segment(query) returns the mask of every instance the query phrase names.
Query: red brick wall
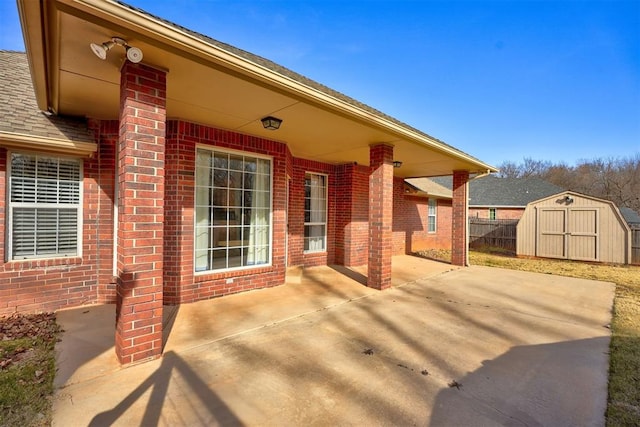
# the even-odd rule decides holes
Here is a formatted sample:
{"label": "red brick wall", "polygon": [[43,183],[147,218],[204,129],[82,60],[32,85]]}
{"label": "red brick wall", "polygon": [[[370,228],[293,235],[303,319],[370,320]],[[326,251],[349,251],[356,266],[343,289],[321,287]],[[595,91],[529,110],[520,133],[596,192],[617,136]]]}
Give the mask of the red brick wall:
{"label": "red brick wall", "polygon": [[[289,265],[311,266],[337,263],[352,266],[367,265],[369,250],[369,185],[370,168],[351,164],[337,166],[294,158],[284,144],[250,136],[181,121],[168,121],[164,149],[164,186],[163,194],[164,220],[161,234],[163,250],[161,261],[143,245],[134,251],[136,255],[119,254],[121,260],[130,257],[121,264],[121,270],[128,271],[127,263],[139,266],[148,261],[162,266],[163,300],[166,304],[186,303],[262,287],[275,286],[284,282],[285,200],[287,177],[291,178],[289,198]],[[272,156],[274,170],[273,183],[273,264],[268,267],[220,273],[193,274],[193,250],[195,158],[197,144],[209,145]],[[90,125],[99,143],[99,151],[93,159],[84,159],[84,205],[83,258],[0,263],[0,289],[0,312],[53,310],[98,302],[112,303],[116,301],[116,287],[113,275],[113,208],[116,153],[119,129],[118,121],[91,121]],[[403,179],[395,178],[393,188],[393,205],[392,252],[397,254],[429,248],[449,248],[451,240],[451,201],[438,200],[436,233],[426,232],[428,199],[403,195]],[[328,239],[326,252],[303,254],[304,212],[304,172],[328,174]],[[146,224],[131,217],[132,209],[144,216],[160,214],[157,198],[151,205],[139,197],[143,204],[134,208],[125,204],[120,206],[123,221],[119,236],[134,235],[140,240],[158,235],[158,230],[149,231]],[[6,150],[0,148],[0,197],[6,200]],[[157,159],[149,159],[146,153],[136,160],[136,166],[151,172],[161,167]],[[0,254],[4,260],[6,210],[0,205]],[[127,227],[134,223],[143,224],[143,233]],[[134,170],[119,169],[124,178]],[[157,302],[148,306],[157,310]],[[124,242],[132,239],[124,236]]]}
{"label": "red brick wall", "polygon": [[368,212],[369,206],[369,181],[370,167],[346,164],[337,167],[336,216],[336,263],[348,266],[359,266],[366,265],[368,261],[369,238],[368,234],[369,224]]}
{"label": "red brick wall", "polygon": [[0,315],[6,315],[17,311],[26,313],[31,312],[53,311],[64,308],[99,302],[115,302],[115,286],[112,282],[113,217],[112,212],[113,186],[114,181],[113,170],[114,148],[117,127],[108,124],[104,126],[93,127],[100,144],[99,151],[93,158],[82,159],[83,167],[83,230],[82,235],[83,245],[81,257],[18,261],[5,262],[8,256],[5,249],[8,208],[4,202],[7,198],[7,150],[0,147],[0,231]]}
{"label": "red brick wall", "polygon": [[369,252],[367,286],[379,289],[385,289],[391,285],[391,257],[393,250],[392,244],[393,206],[393,147],[385,144],[370,146],[370,162],[371,172],[369,180]]}
{"label": "red brick wall", "polygon": [[119,207],[118,216],[117,259],[119,275],[117,291],[115,350],[121,364],[127,364],[161,356],[162,347],[162,330],[164,231],[166,86],[166,72],[141,64],[125,62],[121,71],[120,96],[120,113],[118,149],[118,201]]}
{"label": "red brick wall", "polygon": [[394,200],[393,223],[393,254],[403,254],[428,249],[451,249],[451,200],[437,200],[436,215],[436,232],[428,233],[428,198],[406,195],[404,191],[405,187],[403,178],[394,178]]}
{"label": "red brick wall", "polygon": [[453,178],[452,216],[452,265],[465,266],[467,262],[468,243],[467,238],[467,214],[468,186],[467,186],[469,175],[468,171],[454,171]]}
{"label": "red brick wall", "polygon": [[[113,273],[114,225],[113,206],[115,185],[116,149],[118,142],[119,125],[117,120],[107,121],[100,121],[90,120],[90,127],[93,131],[98,145],[98,150],[95,161],[90,163],[96,171],[91,175],[98,176],[96,180],[84,183],[92,186],[91,194],[96,195],[88,203],[94,204],[97,211],[97,221],[93,231],[97,236],[97,254],[95,261],[98,267],[98,274],[97,303],[116,303],[116,279]],[[85,174],[88,167],[85,166]]]}
{"label": "red brick wall", "polygon": [[[498,207],[496,210],[496,219],[520,219],[524,212],[524,208],[507,208]],[[473,217],[487,219],[489,218],[489,208],[473,208],[469,207],[469,217]]]}
{"label": "red brick wall", "polygon": [[[285,238],[286,228],[285,219],[287,170],[293,171],[286,163],[291,159],[285,144],[251,136],[181,121],[168,121],[167,126],[167,137],[166,154],[167,158],[165,212],[165,304],[176,304],[196,301],[254,289],[274,286],[284,283],[285,275]],[[271,156],[273,163],[272,216],[273,237],[272,266],[216,273],[194,274],[193,255],[195,166],[196,144],[206,145]],[[291,224],[297,220],[290,219]]]}

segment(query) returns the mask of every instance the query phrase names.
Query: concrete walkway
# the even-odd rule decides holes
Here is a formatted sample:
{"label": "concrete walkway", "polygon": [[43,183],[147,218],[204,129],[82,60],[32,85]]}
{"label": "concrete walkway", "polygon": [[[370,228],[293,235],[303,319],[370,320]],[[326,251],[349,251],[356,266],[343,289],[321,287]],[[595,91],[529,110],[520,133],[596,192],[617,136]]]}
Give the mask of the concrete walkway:
{"label": "concrete walkway", "polygon": [[435,425],[548,425],[603,426],[606,406],[609,330],[614,287],[608,283],[481,267],[457,269],[448,265],[406,256],[393,258],[393,289],[381,292],[365,288],[361,283],[367,271],[325,267],[307,268],[301,278],[283,286],[165,309],[166,348],[162,359],[123,369],[117,365],[113,348],[114,306],[93,306],[59,312],[58,319],[66,331],[59,346],[59,367],[54,405],[54,425]]}

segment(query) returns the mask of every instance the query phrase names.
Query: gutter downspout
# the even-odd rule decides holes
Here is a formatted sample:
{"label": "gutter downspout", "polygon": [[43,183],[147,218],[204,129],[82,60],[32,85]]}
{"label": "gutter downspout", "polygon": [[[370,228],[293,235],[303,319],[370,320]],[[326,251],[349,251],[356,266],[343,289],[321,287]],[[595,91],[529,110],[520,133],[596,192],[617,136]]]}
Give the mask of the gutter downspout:
{"label": "gutter downspout", "polygon": [[469,257],[469,247],[470,235],[469,218],[468,211],[470,194],[469,193],[469,183],[474,180],[480,178],[490,175],[491,171],[487,169],[486,171],[479,174],[469,179],[465,185],[466,186],[465,191],[467,196],[465,203],[465,212],[466,234],[467,249],[466,253],[465,266],[468,267],[470,266]]}

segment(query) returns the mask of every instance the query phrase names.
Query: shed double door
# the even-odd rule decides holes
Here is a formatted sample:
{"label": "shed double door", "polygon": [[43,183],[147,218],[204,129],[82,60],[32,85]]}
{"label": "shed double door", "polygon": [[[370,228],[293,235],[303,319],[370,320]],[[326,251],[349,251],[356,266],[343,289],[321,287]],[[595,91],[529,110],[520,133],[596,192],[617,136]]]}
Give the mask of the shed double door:
{"label": "shed double door", "polygon": [[598,242],[599,238],[598,221],[598,208],[573,208],[567,207],[565,208],[537,208],[537,225],[536,256],[575,260],[598,261]]}

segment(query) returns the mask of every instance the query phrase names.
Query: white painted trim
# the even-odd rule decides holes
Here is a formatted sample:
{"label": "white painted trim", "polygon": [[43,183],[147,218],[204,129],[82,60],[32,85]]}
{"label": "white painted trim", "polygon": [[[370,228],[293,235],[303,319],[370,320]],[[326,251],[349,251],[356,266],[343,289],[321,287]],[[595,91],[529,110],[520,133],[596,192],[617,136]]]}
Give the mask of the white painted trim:
{"label": "white painted trim", "polygon": [[[303,254],[325,253],[327,252],[328,244],[328,218],[329,214],[328,210],[329,190],[329,176],[328,174],[309,171],[305,171],[305,180],[307,174],[320,176],[324,176],[326,180],[325,193],[325,219],[324,223],[313,223],[304,221],[304,211],[303,214],[303,227],[308,224],[313,225],[324,225],[325,229],[324,238],[324,248],[321,250],[303,250]],[[303,228],[303,249],[304,247],[304,230]]]}
{"label": "white painted trim", "polygon": [[[195,276],[204,276],[208,275],[263,268],[272,267],[273,263],[273,248],[274,244],[273,233],[273,211],[274,189],[273,183],[274,179],[274,166],[275,162],[273,156],[266,155],[249,151],[244,151],[206,144],[200,144],[195,145],[194,178],[194,185],[193,228],[193,250],[192,257],[193,271]],[[269,250],[267,263],[257,265],[236,267],[213,270],[195,271],[196,261],[196,223],[195,219],[196,211],[196,192],[197,155],[198,149],[203,149],[214,152],[216,151],[226,153],[258,158],[268,160],[270,164],[269,223]]]}

